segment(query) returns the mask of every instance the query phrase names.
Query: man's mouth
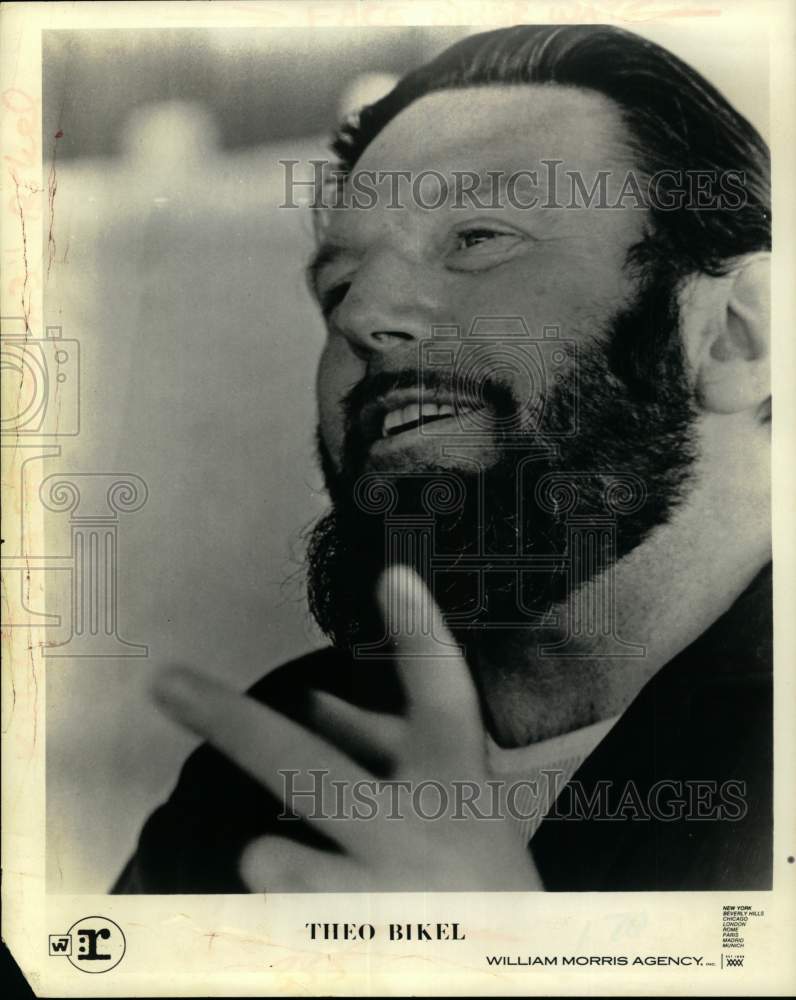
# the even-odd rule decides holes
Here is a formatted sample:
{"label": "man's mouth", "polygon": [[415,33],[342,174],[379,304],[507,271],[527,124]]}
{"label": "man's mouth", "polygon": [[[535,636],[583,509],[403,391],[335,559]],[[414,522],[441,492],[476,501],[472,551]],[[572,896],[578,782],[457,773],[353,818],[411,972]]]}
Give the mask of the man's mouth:
{"label": "man's mouth", "polygon": [[407,389],[394,391],[371,402],[363,408],[359,421],[362,435],[368,447],[385,447],[387,442],[416,440],[425,433],[429,436],[445,435],[466,429],[461,420],[483,408],[483,404],[474,400],[456,399],[436,393]]}
{"label": "man's mouth", "polygon": [[476,407],[463,407],[455,409],[453,405],[446,403],[412,403],[384,413],[381,429],[381,438],[391,438],[442,421],[449,422],[473,411]]}

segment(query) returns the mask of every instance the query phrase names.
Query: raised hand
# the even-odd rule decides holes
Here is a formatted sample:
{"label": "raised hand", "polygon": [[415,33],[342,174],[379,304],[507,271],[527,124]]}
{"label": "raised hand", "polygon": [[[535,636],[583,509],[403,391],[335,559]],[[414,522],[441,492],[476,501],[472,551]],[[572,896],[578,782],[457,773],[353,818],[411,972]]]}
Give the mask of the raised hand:
{"label": "raised hand", "polygon": [[[383,616],[397,616],[395,659],[408,701],[404,718],[362,710],[326,692],[314,692],[311,714],[315,732],[195,671],[184,667],[164,669],[156,682],[156,699],[178,722],[202,736],[276,795],[284,796],[284,772],[323,772],[321,804],[309,795],[297,795],[287,805],[337,846],[338,851],[315,848],[290,839],[291,823],[285,822],[285,836],[270,834],[249,842],[240,860],[241,876],[252,891],[541,890],[542,886],[527,849],[502,809],[495,819],[489,809],[471,810],[462,800],[476,801],[488,778],[484,729],[476,689],[468,666],[460,655],[428,590],[411,570],[402,566],[385,572],[378,589]],[[389,762],[390,781],[381,781],[348,754]],[[431,627],[419,631],[409,624],[424,621]]]}

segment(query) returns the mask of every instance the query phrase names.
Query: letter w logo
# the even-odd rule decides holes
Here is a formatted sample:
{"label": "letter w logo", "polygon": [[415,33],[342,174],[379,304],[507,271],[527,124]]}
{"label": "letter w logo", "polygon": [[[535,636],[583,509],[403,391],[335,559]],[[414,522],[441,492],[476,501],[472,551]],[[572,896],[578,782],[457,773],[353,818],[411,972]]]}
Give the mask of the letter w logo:
{"label": "letter w logo", "polygon": [[58,956],[60,955],[68,957],[71,953],[71,939],[70,935],[49,935],[49,952],[50,956]]}

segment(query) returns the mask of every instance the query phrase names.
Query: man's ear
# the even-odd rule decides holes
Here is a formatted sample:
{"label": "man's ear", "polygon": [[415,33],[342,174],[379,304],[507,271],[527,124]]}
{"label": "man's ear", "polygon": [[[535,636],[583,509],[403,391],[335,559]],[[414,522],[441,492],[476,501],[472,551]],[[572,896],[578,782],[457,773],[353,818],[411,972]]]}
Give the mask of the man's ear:
{"label": "man's ear", "polygon": [[683,333],[687,340],[686,348],[693,366],[697,401],[703,410],[715,413],[735,413],[750,409],[765,417],[770,405],[770,254],[758,253],[740,258],[728,274],[718,278],[701,275],[693,287],[684,316]]}

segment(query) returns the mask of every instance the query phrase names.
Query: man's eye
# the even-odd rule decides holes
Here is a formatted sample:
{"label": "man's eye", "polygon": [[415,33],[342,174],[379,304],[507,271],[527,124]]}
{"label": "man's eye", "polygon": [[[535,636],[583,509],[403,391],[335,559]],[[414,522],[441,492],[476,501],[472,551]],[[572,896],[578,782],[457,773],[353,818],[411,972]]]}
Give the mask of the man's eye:
{"label": "man's eye", "polygon": [[505,233],[490,229],[483,228],[466,230],[457,234],[457,243],[460,248],[468,249],[474,246],[498,239],[501,237],[510,237],[512,234]]}
{"label": "man's eye", "polygon": [[516,232],[481,226],[468,228],[454,233],[451,263],[455,266],[467,269],[478,266],[479,260],[488,263],[493,257],[497,263],[500,258],[512,251],[524,241],[522,235]]}

